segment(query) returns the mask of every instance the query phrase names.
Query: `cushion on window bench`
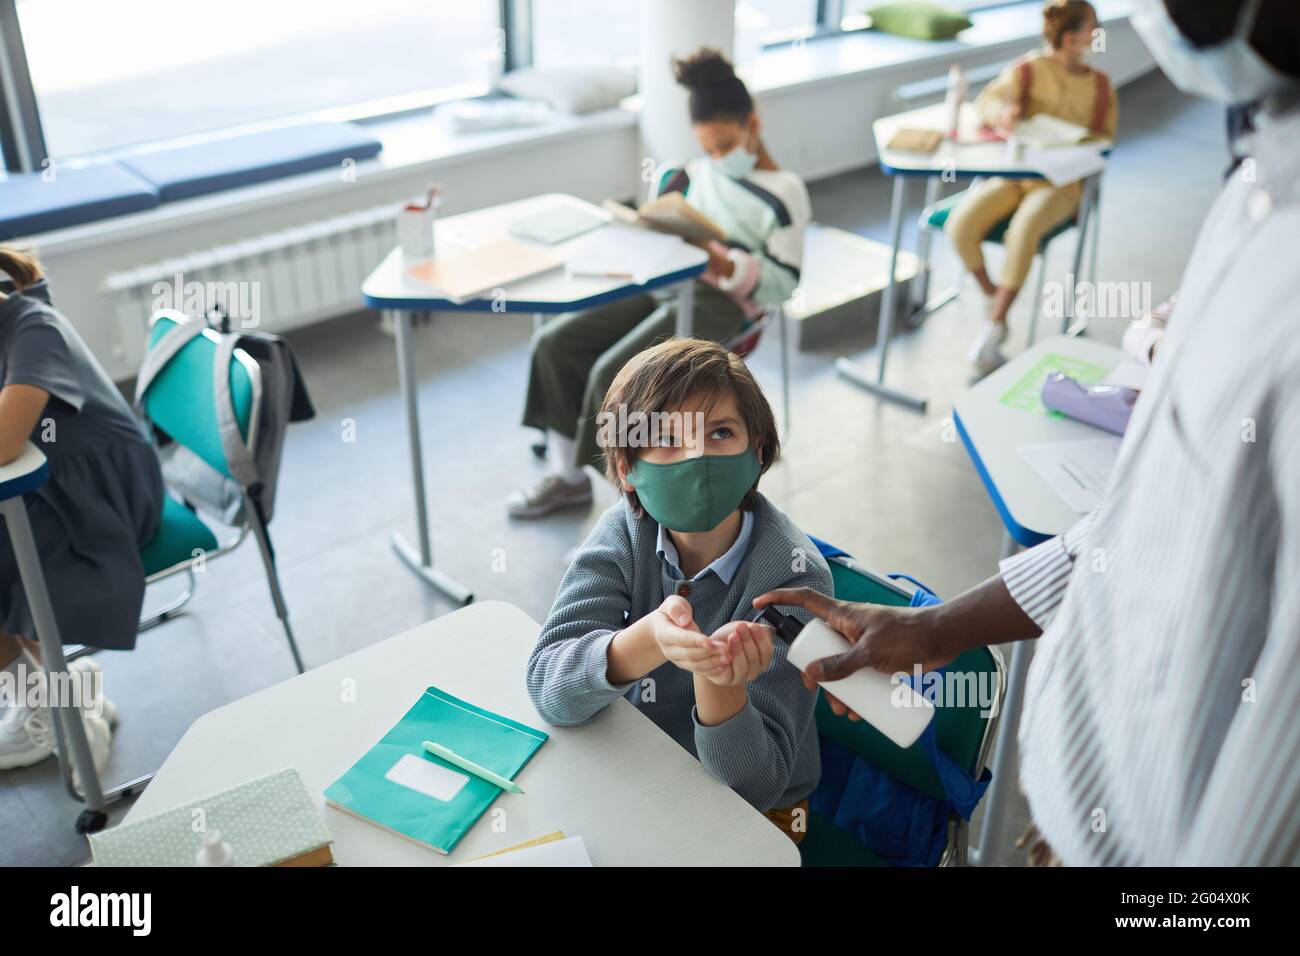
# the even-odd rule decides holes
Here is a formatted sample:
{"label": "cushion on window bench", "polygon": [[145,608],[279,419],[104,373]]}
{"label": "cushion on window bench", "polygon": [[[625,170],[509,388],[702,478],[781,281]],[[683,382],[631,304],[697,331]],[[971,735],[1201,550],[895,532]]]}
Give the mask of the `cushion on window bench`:
{"label": "cushion on window bench", "polygon": [[349,159],[359,162],[380,153],[383,144],[357,125],[344,123],[316,122],[221,138],[194,144],[140,152],[123,157],[122,162],[155,187],[165,203],[337,166]]}
{"label": "cushion on window bench", "polygon": [[43,172],[12,174],[0,179],[0,241],[55,230],[154,207],[159,204],[158,190],[115,161],[82,167],[68,167],[60,163]]}

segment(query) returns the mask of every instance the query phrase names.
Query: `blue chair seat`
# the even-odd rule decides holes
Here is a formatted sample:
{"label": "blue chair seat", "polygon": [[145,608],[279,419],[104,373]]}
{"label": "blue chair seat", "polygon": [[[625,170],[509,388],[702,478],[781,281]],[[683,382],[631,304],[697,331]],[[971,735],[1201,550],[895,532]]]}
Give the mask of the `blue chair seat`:
{"label": "blue chair seat", "polygon": [[150,576],[193,560],[195,549],[208,553],[215,552],[219,546],[216,536],[198,517],[195,513],[168,494],[164,499],[164,506],[159,526],[153,537],[140,553],[146,576]]}
{"label": "blue chair seat", "polygon": [[[943,231],[951,211],[966,197],[967,189],[940,200],[923,211],[921,221],[924,227],[937,231]],[[1072,217],[1054,227],[1045,234],[1040,244],[1040,248],[1046,246],[1052,239],[1076,226],[1076,220]],[[1009,217],[996,225],[984,239],[989,242],[1002,243],[1010,221]]]}
{"label": "blue chair seat", "polygon": [[356,161],[373,157],[381,151],[383,145],[357,125],[342,123],[316,122],[268,130],[189,145],[142,152],[124,157],[122,161],[137,174],[155,187],[164,202],[194,197],[336,166],[349,159]]}
{"label": "blue chair seat", "polygon": [[53,179],[46,180],[43,173],[12,174],[0,179],[0,241],[32,235],[156,207],[160,202],[158,190],[115,161],[77,168],[55,167]]}

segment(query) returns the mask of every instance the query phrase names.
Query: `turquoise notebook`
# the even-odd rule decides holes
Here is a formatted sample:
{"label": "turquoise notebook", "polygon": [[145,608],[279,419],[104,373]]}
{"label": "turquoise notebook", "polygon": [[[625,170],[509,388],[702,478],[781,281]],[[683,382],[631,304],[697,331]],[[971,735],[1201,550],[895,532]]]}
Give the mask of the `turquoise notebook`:
{"label": "turquoise notebook", "polygon": [[441,744],[462,757],[511,780],[548,738],[547,734],[461,700],[430,686],[385,737],[324,792],[327,803],[447,855],[502,791],[494,785],[423,750],[425,739]]}

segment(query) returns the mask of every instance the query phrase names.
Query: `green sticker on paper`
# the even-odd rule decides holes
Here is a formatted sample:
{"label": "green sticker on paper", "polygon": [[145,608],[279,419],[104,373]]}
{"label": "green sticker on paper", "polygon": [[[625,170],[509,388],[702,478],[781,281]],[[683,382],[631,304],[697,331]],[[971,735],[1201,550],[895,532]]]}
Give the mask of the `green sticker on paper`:
{"label": "green sticker on paper", "polygon": [[1095,384],[1109,371],[1101,366],[1057,353],[1050,353],[1045,355],[1012,386],[1000,399],[1002,405],[1032,413],[1060,417],[1060,413],[1049,410],[1041,403],[1041,389],[1048,376],[1056,372],[1062,372],[1085,385]]}

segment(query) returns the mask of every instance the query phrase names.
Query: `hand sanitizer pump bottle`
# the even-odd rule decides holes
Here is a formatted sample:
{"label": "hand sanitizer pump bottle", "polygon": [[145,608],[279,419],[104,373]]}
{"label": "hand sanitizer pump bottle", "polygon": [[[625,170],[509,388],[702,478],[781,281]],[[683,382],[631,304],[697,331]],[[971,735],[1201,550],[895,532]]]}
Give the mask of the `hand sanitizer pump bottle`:
{"label": "hand sanitizer pump bottle", "polygon": [[[907,748],[919,738],[935,715],[935,706],[910,686],[896,683],[886,673],[863,667],[845,678],[824,682],[820,685],[900,747]],[[804,626],[796,619],[769,606],[762,611],[761,618],[773,626],[778,636],[789,644],[787,660],[802,671],[814,660],[846,652],[852,648],[851,641],[815,617]]]}

